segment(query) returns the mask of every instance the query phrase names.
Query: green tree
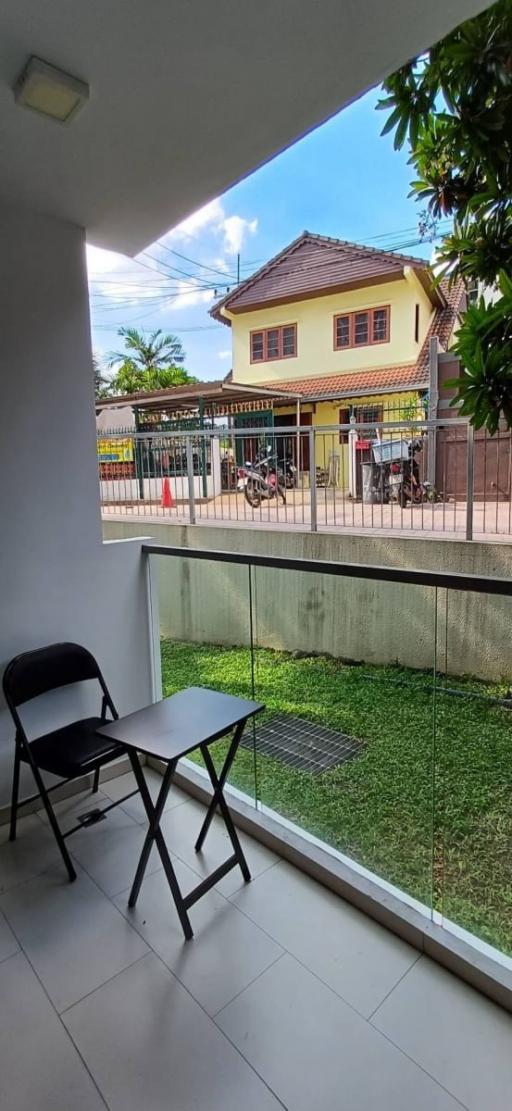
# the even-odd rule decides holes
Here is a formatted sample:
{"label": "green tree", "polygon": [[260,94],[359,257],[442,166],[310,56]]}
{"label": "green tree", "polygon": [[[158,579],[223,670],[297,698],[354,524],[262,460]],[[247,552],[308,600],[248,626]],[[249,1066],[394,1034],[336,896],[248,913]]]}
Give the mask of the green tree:
{"label": "green tree", "polygon": [[125,340],[125,350],[121,352],[113,352],[109,359],[109,366],[118,368],[110,384],[109,392],[114,395],[125,395],[171,387],[198,381],[182,366],[185,356],[181,342],[175,335],[157,330],[147,337],[136,329],[127,327],[119,329],[118,335]]}
{"label": "green tree", "polygon": [[386,94],[377,107],[390,112],[382,133],[393,131],[396,150],[408,140],[417,177],[411,191],[425,206],[431,220],[453,216],[453,231],[445,237],[438,254],[439,277],[463,278],[469,286],[480,283],[501,293],[492,304],[482,298],[467,310],[454,347],[464,366],[461,378],[451,383],[459,391],[454,401],[477,428],[484,426],[495,432],[502,414],[512,428],[512,288],[509,276],[512,272],[512,0],[503,0],[459,27],[425,54],[411,61],[383,83]]}
{"label": "green tree", "polygon": [[108,395],[110,383],[108,379],[104,377],[98,356],[94,353],[92,359],[93,367],[95,398],[100,400]]}

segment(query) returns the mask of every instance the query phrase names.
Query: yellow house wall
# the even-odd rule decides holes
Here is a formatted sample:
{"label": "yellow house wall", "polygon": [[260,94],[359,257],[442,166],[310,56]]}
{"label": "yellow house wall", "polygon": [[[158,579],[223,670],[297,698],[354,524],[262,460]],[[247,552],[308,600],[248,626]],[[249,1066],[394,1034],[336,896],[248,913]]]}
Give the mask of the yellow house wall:
{"label": "yellow house wall", "polygon": [[[402,279],[370,287],[259,310],[232,316],[233,377],[240,383],[284,382],[298,378],[333,373],[347,373],[374,367],[414,363],[418,355],[434,309],[424,291],[412,272]],[[333,319],[335,314],[381,306],[390,304],[390,342],[340,351],[333,350]],[[297,323],[297,357],[250,364],[250,331],[290,323]],[[415,306],[420,304],[420,321],[419,342],[414,342]]]}
{"label": "yellow house wall", "polygon": [[[408,407],[418,405],[418,420],[423,416],[418,390],[405,392],[376,395],[369,395],[365,397],[342,398],[338,401],[327,401],[301,405],[301,412],[313,412],[312,425],[318,429],[339,424],[339,408],[351,408],[355,406],[380,406],[383,410],[383,419],[396,420],[400,419],[400,413]],[[349,444],[339,444],[339,430],[334,429],[317,433],[315,444],[315,460],[318,467],[327,469],[330,457],[334,452],[340,457],[338,485],[342,488],[347,488],[349,479]],[[295,407],[280,407],[275,411],[281,415],[289,415],[291,425],[295,423],[296,411]]]}

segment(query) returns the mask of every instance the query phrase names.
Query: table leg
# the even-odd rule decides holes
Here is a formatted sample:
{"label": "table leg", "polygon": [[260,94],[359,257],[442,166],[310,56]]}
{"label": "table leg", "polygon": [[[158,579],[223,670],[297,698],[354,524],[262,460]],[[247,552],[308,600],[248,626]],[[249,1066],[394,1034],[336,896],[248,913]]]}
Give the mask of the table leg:
{"label": "table leg", "polygon": [[223,785],[237,749],[243,726],[241,730],[239,725],[236,730],[220,778],[217,775],[213,761],[207,745],[201,746],[201,751],[214,791],[213,797],[196,845],[196,851],[198,851],[198,845],[202,845],[217,805],[221,811],[233,848],[235,856],[246,882],[250,881],[251,875],[227,804],[223,794]]}
{"label": "table leg", "polygon": [[172,761],[166,766],[157,800],[154,807],[143,773],[137,753],[129,748],[128,753],[147,816],[149,825],[127,905],[133,909],[136,903],[154,841],[156,844],[186,939],[189,940],[194,936],[187,911],[160,826],[160,821],[176,768],[177,761]]}
{"label": "table leg", "polygon": [[[220,775],[217,780],[215,771],[216,785],[209,770],[210,779],[214,788],[214,793],[198,837],[195,846],[196,853],[201,850],[219,801],[218,795],[222,793],[228,775],[241,740],[246,723],[246,721],[242,721],[236,728],[222,769]],[[205,751],[210,755],[206,745],[201,751],[206,764]]]}

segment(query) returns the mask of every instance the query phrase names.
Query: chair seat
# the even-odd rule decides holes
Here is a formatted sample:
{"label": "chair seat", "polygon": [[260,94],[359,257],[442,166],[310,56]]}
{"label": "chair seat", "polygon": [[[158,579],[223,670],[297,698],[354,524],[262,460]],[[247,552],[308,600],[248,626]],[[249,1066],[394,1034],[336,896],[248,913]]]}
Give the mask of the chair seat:
{"label": "chair seat", "polygon": [[[68,779],[80,776],[122,755],[125,748],[120,744],[98,735],[96,731],[104,721],[99,717],[92,717],[74,722],[40,737],[29,743],[35,762],[40,769]],[[27,760],[22,752],[21,758]]]}

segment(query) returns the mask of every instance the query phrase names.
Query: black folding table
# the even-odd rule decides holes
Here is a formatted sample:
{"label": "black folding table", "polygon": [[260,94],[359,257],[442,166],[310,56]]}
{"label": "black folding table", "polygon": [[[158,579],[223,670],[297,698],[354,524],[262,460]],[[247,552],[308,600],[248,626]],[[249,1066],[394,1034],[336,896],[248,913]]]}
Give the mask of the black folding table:
{"label": "black folding table", "polygon": [[[188,909],[234,867],[239,866],[246,881],[250,880],[250,873],[223,791],[224,786],[248,720],[264,708],[262,704],[203,688],[190,687],[172,696],[101,727],[97,732],[122,744],[127,750],[149,823],[148,829],[129,898],[129,907],[135,906],[153,844],[156,844],[186,939],[192,938],[193,933],[188,914]],[[179,759],[199,748],[213,787],[213,795],[195,845],[196,851],[201,850],[216,809],[220,809],[233,849],[232,855],[184,897],[181,892],[160,826],[160,822]],[[155,805],[151,798],[139,758],[139,753],[158,759],[167,765]],[[217,774],[208,746],[232,732],[233,734],[221,772]]]}

